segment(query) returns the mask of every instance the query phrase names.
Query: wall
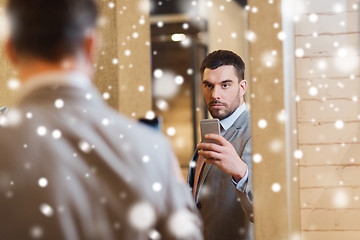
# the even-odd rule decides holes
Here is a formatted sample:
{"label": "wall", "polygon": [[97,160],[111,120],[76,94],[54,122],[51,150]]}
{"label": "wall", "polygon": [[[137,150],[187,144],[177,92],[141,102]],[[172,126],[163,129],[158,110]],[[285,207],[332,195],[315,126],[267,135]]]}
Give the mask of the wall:
{"label": "wall", "polygon": [[247,37],[249,41],[251,100],[251,107],[253,154],[253,179],[255,240],[300,240],[300,218],[298,190],[298,173],[297,162],[293,155],[294,150],[291,146],[295,138],[291,133],[289,125],[291,118],[287,95],[287,87],[288,81],[284,64],[288,64],[282,56],[287,54],[283,50],[284,35],[282,31],[282,8],[281,1],[275,1],[251,0],[249,4],[249,31]]}
{"label": "wall", "polygon": [[[98,51],[98,59],[95,65],[97,72],[94,80],[95,84],[110,106],[129,116],[136,118],[145,116],[146,112],[151,110],[151,78],[150,55],[150,35],[149,12],[149,4],[147,0],[128,1],[124,0],[118,1],[98,0],[98,4],[100,9],[99,29],[101,33],[102,43]],[[17,91],[9,88],[8,85],[9,81],[16,79],[16,74],[5,57],[2,47],[0,48],[0,107],[4,105],[11,106],[14,104]],[[6,0],[0,0],[0,43],[3,47],[5,37],[3,25],[5,12],[4,8]]]}
{"label": "wall", "polygon": [[[220,49],[225,49],[233,51],[240,55],[243,59],[247,67],[249,67],[248,44],[245,37],[248,27],[248,12],[240,5],[234,1],[216,0],[211,1],[199,0],[200,8],[199,6],[201,16],[208,20],[208,26],[209,30],[207,38],[208,38],[208,48],[209,52]],[[247,68],[245,78],[248,80],[249,72]]]}
{"label": "wall", "polygon": [[311,240],[325,239],[329,240],[342,239],[351,240],[360,239],[360,141],[359,137],[360,117],[360,107],[358,99],[360,92],[360,74],[359,49],[360,45],[359,10],[360,6],[357,0],[328,0],[307,2],[295,0],[297,13],[295,20],[295,46],[297,55],[296,66],[298,133],[298,142],[303,154],[300,164],[301,227],[302,233],[302,239]]}

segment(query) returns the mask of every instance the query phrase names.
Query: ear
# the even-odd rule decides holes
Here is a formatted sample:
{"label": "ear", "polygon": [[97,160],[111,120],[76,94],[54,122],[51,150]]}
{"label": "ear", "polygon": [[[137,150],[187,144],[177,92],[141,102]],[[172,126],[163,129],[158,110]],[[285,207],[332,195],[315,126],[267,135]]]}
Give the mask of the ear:
{"label": "ear", "polygon": [[86,32],[84,41],[83,46],[84,52],[87,59],[92,63],[96,62],[95,61],[96,55],[96,50],[98,46],[98,36],[95,30],[90,30]]}
{"label": "ear", "polygon": [[15,65],[14,66],[18,64],[18,58],[15,50],[11,40],[12,39],[8,38],[5,40],[5,44],[4,47],[5,53],[11,64]]}
{"label": "ear", "polygon": [[240,90],[242,97],[244,95],[247,89],[247,81],[245,80],[241,80],[240,83]]}

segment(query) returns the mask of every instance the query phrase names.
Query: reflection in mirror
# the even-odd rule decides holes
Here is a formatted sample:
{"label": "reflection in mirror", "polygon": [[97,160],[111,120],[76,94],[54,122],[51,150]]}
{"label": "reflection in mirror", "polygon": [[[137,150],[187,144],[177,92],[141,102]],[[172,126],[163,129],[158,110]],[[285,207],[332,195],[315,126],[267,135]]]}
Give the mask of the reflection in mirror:
{"label": "reflection in mirror", "polygon": [[[251,150],[249,108],[250,107],[249,94],[245,95],[246,106],[241,104],[242,95],[249,87],[246,81],[241,81],[244,77],[235,70],[235,66],[227,65],[243,65],[242,60],[236,59],[234,63],[212,66],[214,59],[210,60],[204,71],[200,73],[200,65],[208,53],[221,49],[230,50],[240,56],[248,68],[248,42],[251,38],[247,28],[247,1],[221,0],[208,1],[200,0],[196,1],[184,0],[163,1],[151,0],[151,9],[152,83],[153,109],[156,116],[160,116],[163,120],[163,130],[168,136],[171,141],[181,165],[184,177],[188,179],[197,206],[203,218],[205,227],[205,239],[211,239],[218,236],[222,239],[253,239],[252,208],[252,189]],[[197,145],[201,142],[200,127],[200,120],[212,117],[225,119],[229,124],[220,121],[223,137],[215,141],[222,145],[222,150],[217,151],[218,157],[216,161],[228,163],[223,165],[216,162],[203,162],[203,158],[215,158],[207,155],[211,151],[197,151]],[[211,106],[208,113],[209,102],[213,101],[215,89],[220,89],[222,96],[214,102],[215,106]],[[221,54],[215,56],[215,59],[230,57]],[[248,79],[248,73],[246,68],[244,78]],[[215,114],[224,111],[229,114]],[[205,146],[199,145],[199,150]],[[201,83],[206,79],[207,84]],[[211,193],[206,189],[212,189]],[[230,58],[235,59],[231,54]],[[191,167],[189,172],[189,162]]]}

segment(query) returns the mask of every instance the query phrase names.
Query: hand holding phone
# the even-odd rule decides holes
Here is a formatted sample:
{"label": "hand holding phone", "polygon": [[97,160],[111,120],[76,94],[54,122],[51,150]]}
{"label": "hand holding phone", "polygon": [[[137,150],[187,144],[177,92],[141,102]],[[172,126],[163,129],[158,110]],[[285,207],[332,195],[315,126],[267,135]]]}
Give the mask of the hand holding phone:
{"label": "hand holding phone", "polygon": [[208,134],[212,133],[213,134],[219,134],[220,136],[220,126],[219,119],[205,119],[200,121],[201,135],[202,142],[207,143],[217,143],[216,141],[205,139],[205,135]]}

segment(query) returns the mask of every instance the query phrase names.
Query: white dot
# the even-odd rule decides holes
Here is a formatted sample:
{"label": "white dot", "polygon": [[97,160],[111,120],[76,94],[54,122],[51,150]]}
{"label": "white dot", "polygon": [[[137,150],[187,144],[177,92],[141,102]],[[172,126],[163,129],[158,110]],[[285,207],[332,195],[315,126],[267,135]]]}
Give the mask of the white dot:
{"label": "white dot", "polygon": [[257,7],[253,7],[252,10],[253,13],[257,13],[258,12],[258,8]]}
{"label": "white dot", "polygon": [[19,88],[20,86],[20,81],[17,79],[10,79],[8,82],[8,88],[12,90],[15,90]]}
{"label": "white dot", "polygon": [[184,78],[182,76],[178,75],[177,75],[174,80],[177,85],[182,85],[184,81]]}
{"label": "white dot", "polygon": [[335,121],[335,128],[338,129],[342,129],[344,126],[344,122],[342,120],[339,120]]}
{"label": "white dot", "polygon": [[299,57],[300,58],[304,56],[304,50],[301,48],[297,48],[295,52],[296,57]]}
{"label": "white dot", "polygon": [[158,108],[163,111],[167,111],[169,109],[169,105],[168,102],[162,99],[158,99],[157,101],[156,99],[156,104],[157,108]]}
{"label": "white dot", "polygon": [[64,101],[61,99],[57,99],[55,102],[55,107],[61,109],[59,108],[63,108],[64,104]]}
{"label": "white dot", "polygon": [[176,133],[176,129],[173,127],[169,127],[167,130],[167,134],[170,136],[174,136]]}
{"label": "white dot", "polygon": [[138,88],[139,93],[140,92],[144,92],[145,88],[144,86],[140,85]]}
{"label": "white dot", "polygon": [[145,164],[146,163],[150,161],[150,157],[148,155],[144,155],[142,158],[142,160]]}
{"label": "white dot", "polygon": [[258,127],[261,128],[266,128],[267,126],[267,121],[264,119],[260,119],[258,122]]}
{"label": "white dot", "polygon": [[334,11],[337,13],[339,13],[343,11],[343,6],[340,4],[335,4],[334,7]]}
{"label": "white dot", "polygon": [[47,186],[48,184],[48,180],[45,178],[40,178],[38,181],[39,186],[43,188]]}
{"label": "white dot", "polygon": [[188,23],[184,23],[182,26],[183,29],[188,29],[189,28],[189,24]]}
{"label": "white dot", "polygon": [[303,152],[300,150],[295,150],[294,153],[294,157],[297,159],[301,159],[303,156]]}
{"label": "white dot", "polygon": [[114,65],[118,64],[118,60],[119,59],[115,58],[112,60],[112,62]]}
{"label": "white dot", "polygon": [[157,78],[161,78],[163,75],[163,71],[160,69],[155,69],[153,73],[154,77]]}
{"label": "white dot", "polygon": [[317,66],[319,70],[323,70],[327,69],[327,62],[323,60],[321,60],[317,62]]}
{"label": "white dot", "polygon": [[47,131],[47,129],[43,126],[39,126],[37,129],[37,133],[39,136],[43,136],[46,135]]}
{"label": "white dot", "polygon": [[157,26],[160,28],[162,28],[164,24],[162,21],[158,21],[160,22],[157,22]]}
{"label": "white dot", "polygon": [[83,140],[79,142],[78,146],[83,152],[88,153],[91,151],[91,147],[89,143]]}
{"label": "white dot", "polygon": [[279,192],[281,189],[281,185],[279,183],[276,183],[272,184],[272,191],[275,192]]}
{"label": "white dot", "polygon": [[150,236],[148,237],[152,240],[160,240],[161,238],[161,234],[157,231],[153,229],[153,230],[150,231],[148,236]]}
{"label": "white dot", "polygon": [[154,112],[150,110],[151,111],[146,112],[145,118],[150,120],[154,119],[156,115],[155,116],[155,112]]}
{"label": "white dot", "polygon": [[108,5],[109,8],[114,8],[115,4],[112,2],[111,1]]}
{"label": "white dot", "polygon": [[62,135],[61,131],[56,129],[54,131],[53,129],[52,136],[54,139],[60,139]]}
{"label": "white dot", "polygon": [[103,119],[102,120],[102,124],[105,126],[109,125],[110,122],[109,119],[105,118]]}
{"label": "white dot", "polygon": [[237,33],[233,32],[232,34],[231,32],[231,38],[236,38],[237,37]]}
{"label": "white dot", "polygon": [[189,68],[188,70],[187,68],[187,73],[188,75],[192,75],[193,73],[193,69]]}
{"label": "white dot", "polygon": [[245,34],[246,39],[250,42],[255,42],[257,38],[257,35],[252,31],[246,31]]}
{"label": "white dot", "polygon": [[278,35],[277,34],[279,40],[281,40],[281,41],[286,39],[286,33],[282,32],[279,32]]}
{"label": "white dot", "polygon": [[128,49],[127,50],[126,49],[124,53],[126,56],[130,56],[131,55],[131,51]]}
{"label": "white dot", "polygon": [[89,93],[87,94],[86,94],[85,98],[88,100],[92,99],[92,95]]}
{"label": "white dot", "polygon": [[151,205],[148,203],[142,202],[144,203],[139,203],[135,204],[130,208],[128,218],[129,216],[129,223],[136,229],[141,230],[145,230],[151,227],[155,221],[155,212]]}
{"label": "white dot", "polygon": [[43,229],[39,226],[33,226],[32,228],[31,226],[30,232],[30,236],[35,239],[39,239],[43,237]]}
{"label": "white dot", "polygon": [[103,98],[106,100],[110,98],[110,94],[108,92],[104,92],[103,94]]}
{"label": "white dot", "polygon": [[312,22],[317,22],[318,20],[318,16],[317,15],[313,13],[314,14],[310,14],[309,17],[309,21]]}
{"label": "white dot", "polygon": [[30,112],[27,112],[26,114],[26,118],[31,119],[33,116],[34,115]]}
{"label": "white dot", "polygon": [[275,22],[273,25],[273,26],[275,29],[279,28],[279,23]]}
{"label": "white dot", "polygon": [[46,204],[41,204],[40,206],[40,210],[45,216],[50,217],[54,214],[54,210],[53,209],[50,205]]}
{"label": "white dot", "polygon": [[335,194],[334,199],[333,197],[333,202],[336,208],[342,208],[347,207],[348,203],[348,197],[347,193],[342,190],[338,190]]}
{"label": "white dot", "polygon": [[136,32],[135,31],[132,35],[133,38],[136,39],[139,37],[139,34]]}
{"label": "white dot", "polygon": [[162,187],[163,186],[159,183],[157,182],[152,185],[152,189],[156,192],[157,192],[161,191]]}
{"label": "white dot", "polygon": [[144,25],[145,24],[145,20],[146,19],[142,18],[139,20],[139,24]]}
{"label": "white dot", "polygon": [[253,161],[256,163],[260,163],[262,160],[262,156],[259,154],[254,154],[253,157]]}
{"label": "white dot", "polygon": [[312,96],[316,96],[318,93],[318,89],[315,87],[310,87],[309,90],[309,94]]}
{"label": "white dot", "polygon": [[193,239],[193,236],[198,232],[198,228],[192,223],[194,217],[192,213],[186,209],[182,209],[172,213],[169,217],[168,225],[170,232],[174,235],[175,239]]}

